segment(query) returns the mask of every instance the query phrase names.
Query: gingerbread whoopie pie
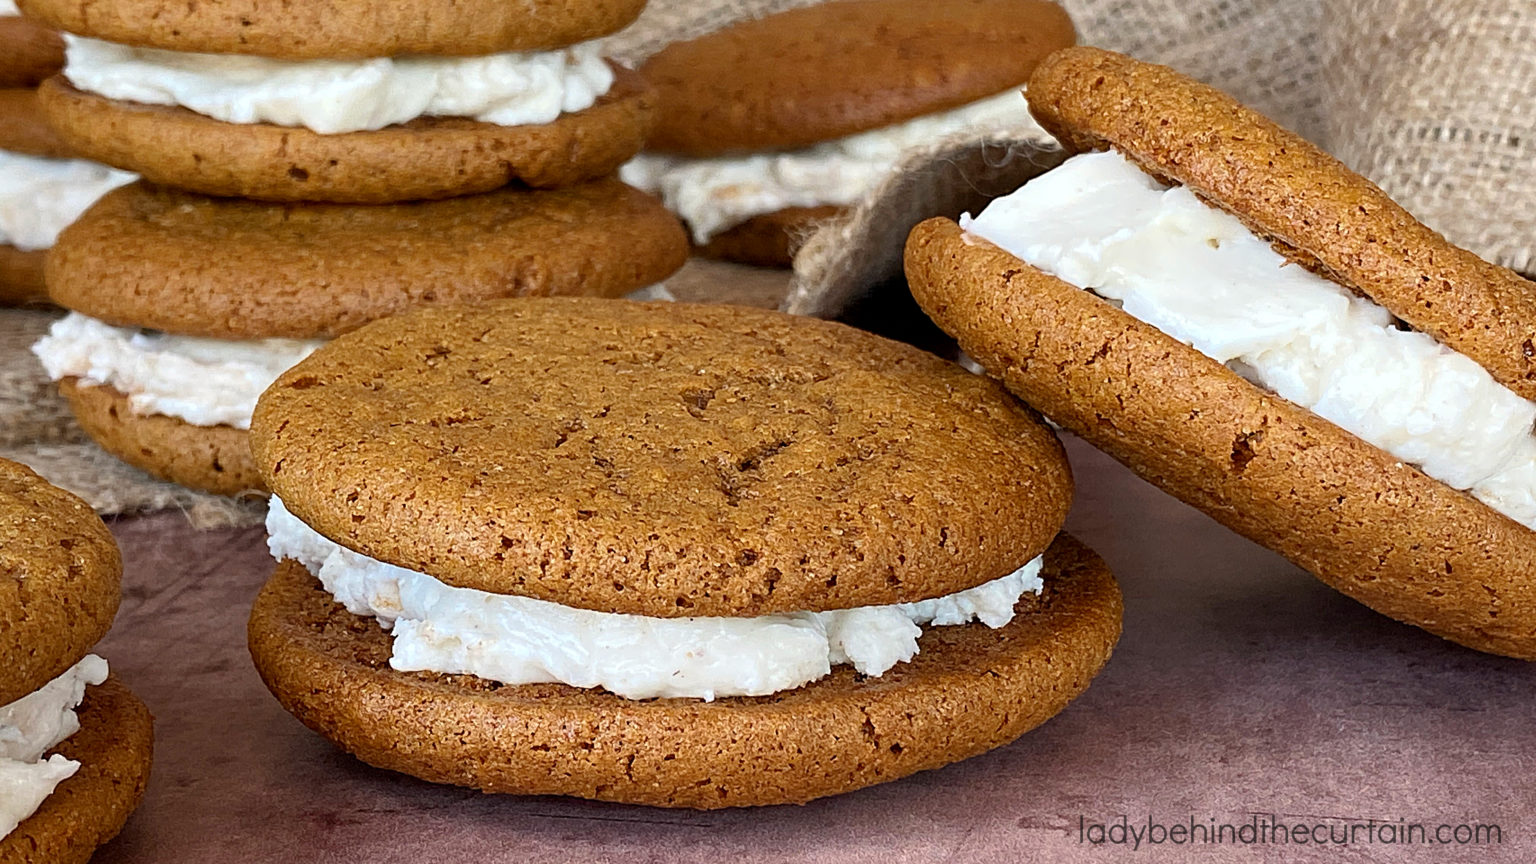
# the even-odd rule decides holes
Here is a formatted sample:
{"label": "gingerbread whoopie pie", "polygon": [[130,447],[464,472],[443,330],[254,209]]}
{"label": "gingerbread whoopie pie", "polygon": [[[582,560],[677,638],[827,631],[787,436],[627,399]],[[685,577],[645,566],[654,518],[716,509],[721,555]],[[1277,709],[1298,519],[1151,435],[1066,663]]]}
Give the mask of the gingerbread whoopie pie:
{"label": "gingerbread whoopie pie", "polygon": [[105,6],[62,0],[20,0],[28,16],[66,32],[65,67],[39,89],[48,119],[74,151],[94,160],[137,172],[153,182],[208,194],[276,201],[384,203],[475,194],[516,182],[535,187],[561,187],[608,175],[639,149],[653,121],[653,94],[635,73],[604,60],[601,39],[638,17],[645,0],[588,0],[509,3],[484,0],[295,4],[278,0],[249,0],[235,9],[224,3],[165,4],[164,0],[118,0]]}
{"label": "gingerbread whoopie pie", "polygon": [[966,129],[996,130],[1033,126],[1019,92],[1037,62],[1053,51],[1075,43],[1073,24],[1061,7],[1045,0],[966,0],[937,4],[923,0],[852,0],[806,7],[740,23],[690,41],[672,44],[648,60],[640,71],[657,89],[659,121],[645,152],[622,169],[626,181],[658,194],[688,223],[701,254],[765,266],[790,266],[793,250],[814,225],[858,202],[887,176],[902,153]]}
{"label": "gingerbread whoopie pie", "polygon": [[1121,595],[1104,563],[1061,530],[1072,481],[1055,435],[999,386],[913,348],[837,324],[748,308],[554,298],[421,308],[338,337],[281,376],[259,401],[252,426],[253,453],[272,491],[269,547],[280,564],[256,601],[249,623],[250,650],[266,686],[302,722],[368,763],[426,779],[501,793],[566,795],[655,806],[705,808],[802,802],[938,767],[1003,745],[1062,710],[1105,664],[1120,631]]}
{"label": "gingerbread whoopie pie", "polygon": [[474,196],[390,205],[274,204],[217,198],[135,182],[106,196],[61,235],[47,262],[46,278],[53,301],[70,310],[32,350],[61,389],[83,429],[107,451],[148,473],[188,487],[228,495],[259,494],[265,489],[249,453],[246,431],[257,396],[281,373],[330,337],[415,305],[526,295],[618,296],[648,287],[671,274],[687,259],[687,237],[676,219],[653,198],[610,178],[557,190],[534,190],[513,186]]}
{"label": "gingerbread whoopie pie", "polygon": [[1314,146],[1226,96],[1169,69],[1084,47],[1055,54],[1037,69],[1027,91],[1031,110],[1072,157],[959,225],[939,218],[918,226],[907,243],[906,273],[918,302],[984,368],[1049,417],[1113,455],[1146,479],[1382,613],[1480,651],[1536,659],[1536,402],[1536,285],[1447,242],[1372,185]]}
{"label": "gingerbread whoopie pie", "polygon": [[[43,273],[45,253],[63,229],[106,192],[133,180],[133,175],[77,158],[43,121],[33,89],[0,89],[0,306],[45,302],[47,298]],[[0,43],[4,37],[4,26],[0,23]]]}
{"label": "gingerbread whoopie pie", "polygon": [[121,558],[109,530],[83,501],[51,485],[22,465],[0,459],[0,860],[12,864],[80,864],[119,832],[144,793],[152,756],[152,722],[146,707],[111,673],[105,660],[89,652],[110,627],[120,600]]}

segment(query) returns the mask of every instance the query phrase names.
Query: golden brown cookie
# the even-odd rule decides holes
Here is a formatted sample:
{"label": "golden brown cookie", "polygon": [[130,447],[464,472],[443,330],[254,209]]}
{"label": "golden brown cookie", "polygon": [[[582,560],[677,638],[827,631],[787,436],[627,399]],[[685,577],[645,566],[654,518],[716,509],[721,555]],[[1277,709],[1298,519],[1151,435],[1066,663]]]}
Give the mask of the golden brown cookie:
{"label": "golden brown cookie", "polygon": [[120,602],[121,559],[115,541],[101,520],[84,501],[48,483],[25,466],[0,458],[0,706],[34,692],[78,662],[109,629]]}
{"label": "golden brown cookie", "polygon": [[394,0],[386,4],[361,0],[329,0],[323,4],[276,2],[269,0],[190,3],[177,0],[117,0],[109,4],[82,3],[77,0],[17,0],[24,13],[58,29],[105,40],[186,52],[234,53],[297,59],[341,59],[417,54],[466,56],[502,52],[552,49],[610,34],[633,21],[644,7],[644,0],[458,0],[448,3],[425,0]]}
{"label": "golden brown cookie", "polygon": [[41,114],[35,89],[0,89],[0,150],[36,156],[56,158],[68,158],[73,155],[48,125]]}
{"label": "golden brown cookie", "polygon": [[1041,58],[1076,41],[1073,26],[1064,9],[1046,0],[852,0],[811,6],[743,22],[688,42],[672,44],[644,63],[641,72],[658,89],[660,122],[648,145],[651,150],[700,157],[740,151],[794,149],[954,108],[1022,85]]}
{"label": "golden brown cookie", "polygon": [[23,17],[11,15],[0,15],[0,88],[31,88],[60,70],[64,62],[64,44],[58,33]]}
{"label": "golden brown cookie", "polygon": [[1121,594],[1100,558],[1063,534],[1047,552],[1043,595],[1022,600],[1013,621],[996,631],[979,624],[927,628],[914,661],[898,665],[877,678],[864,678],[845,665],[810,685],[768,697],[630,701],[607,693],[558,685],[501,686],[475,677],[396,672],[388,666],[392,638],[374,621],[347,613],[298,563],[283,562],[257,599],[248,628],[252,656],[268,688],[305,724],[370,764],[439,782],[504,793],[568,795],[646,805],[703,809],[802,802],[933,769],[1001,746],[1060,712],[1090,681],[1107,660],[1121,630]]}
{"label": "golden brown cookie", "polygon": [[793,265],[794,252],[818,223],[831,219],[845,212],[844,208],[830,205],[811,207],[793,207],[753,217],[714,236],[696,251],[701,256],[763,267],[788,268]]}
{"label": "golden brown cookie", "polygon": [[62,782],[31,817],[23,821],[13,832],[0,839],[0,860],[12,864],[86,864],[96,849],[117,835],[141,800],[148,781],[153,753],[153,721],[145,705],[114,676],[99,686],[88,687],[78,715],[82,727],[53,751],[82,763],[76,774]]}
{"label": "golden brown cookie", "polygon": [[459,307],[429,307],[379,321],[327,344],[279,378],[257,404],[251,446],[268,485],[303,522],[349,548],[458,586],[533,597],[581,608],[663,617],[740,616],[906,602],[953,593],[1008,574],[1042,552],[1062,526],[1072,482],[1059,443],[1037,417],[995,384],[912,347],[834,323],[748,308],[572,298],[530,298]]}
{"label": "golden brown cookie", "polygon": [[49,302],[44,280],[45,250],[21,250],[8,244],[0,244],[0,306],[15,306],[41,304]]}
{"label": "golden brown cookie", "polygon": [[1479,363],[1501,383],[1526,399],[1536,399],[1536,291],[1531,281],[1453,245],[1414,218],[1380,189],[1313,145],[1215,89],[1168,69],[1099,49],[1077,48],[1055,54],[1038,68],[1029,83],[1028,98],[1033,116],[1072,152],[1115,148],[1153,175],[1188,186],[1206,200],[1236,216],[1288,256],[1373,299],[1408,324]]}
{"label": "golden brown cookie", "polygon": [[549,124],[503,127],[466,118],[425,117],[379,130],[324,135],[302,128],[227,123],[181,108],[121,102],[78,90],[58,75],[38,89],[44,114],[65,143],[83,157],[136,172],[153,182],[207,194],[267,200],[377,204],[474,194],[517,182],[536,187],[558,187],[606,176],[639,151],[654,121],[654,93],[635,73],[618,67],[613,88],[588,110],[561,116]]}
{"label": "golden brown cookie", "polygon": [[180,419],[160,414],[139,415],[132,410],[126,395],[108,386],[81,386],[75,378],[60,380],[59,391],[65,396],[79,425],[102,449],[129,464],[159,478],[194,489],[230,496],[260,495],[266,488],[251,458],[247,431],[228,426],[195,426]]}
{"label": "golden brown cookie", "polygon": [[510,187],[475,196],[391,205],[275,204],[206,197],[138,182],[108,194],[61,235],[48,259],[49,290],[60,305],[115,324],[225,339],[327,338],[413,306],[523,295],[620,296],[664,279],[680,267],[688,256],[687,236],[678,222],[657,200],[610,178],[556,191]]}
{"label": "golden brown cookie", "polygon": [[922,307],[965,351],[1024,400],[1133,469],[1137,474],[1239,533],[1285,556],[1340,591],[1392,617],[1479,650],[1536,660],[1536,534],[1293,403],[1258,388],[1229,369],[1094,295],[1035,269],[985,241],[969,238],[949,219],[933,219],[918,226],[907,243],[908,282]]}

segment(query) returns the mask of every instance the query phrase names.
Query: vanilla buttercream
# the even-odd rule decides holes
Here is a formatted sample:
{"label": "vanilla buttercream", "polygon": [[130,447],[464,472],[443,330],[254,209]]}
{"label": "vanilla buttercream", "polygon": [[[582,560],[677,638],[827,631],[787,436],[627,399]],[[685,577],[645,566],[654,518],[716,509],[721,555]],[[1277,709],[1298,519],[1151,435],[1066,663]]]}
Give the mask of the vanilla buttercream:
{"label": "vanilla buttercream", "polygon": [[276,339],[241,341],[210,339],[113,326],[78,313],[71,313],[53,324],[48,333],[31,348],[51,378],[77,377],[84,386],[107,385],[127,396],[133,412],[173,416],[195,426],[227,425],[247,430],[257,398],[278,376],[320,346],[321,341]]}
{"label": "vanilla buttercream", "polygon": [[755,153],[695,159],[643,152],[620,169],[624,182],[660,196],[667,207],[687,222],[697,243],[702,244],[717,234],[756,216],[794,207],[849,206],[858,202],[889,174],[903,153],[966,130],[981,135],[1006,131],[1031,137],[1045,136],[1033,120],[1017,88],[958,108],[792,151]]}
{"label": "vanilla buttercream", "polygon": [[45,250],[53,245],[59,233],[108,191],[135,180],[135,175],[83,160],[46,158],[0,150],[0,243],[25,251]]}
{"label": "vanilla buttercream", "polygon": [[1425,334],[1399,327],[1386,309],[1287,260],[1233,216],[1204,203],[1185,187],[1167,188],[1113,151],[1076,156],[961,223],[970,234],[990,241],[1044,271],[1120,304],[1128,313],[1230,367],[1258,385],[1312,411],[1447,485],[1463,490],[1527,527],[1536,528],[1536,406],[1498,383],[1484,368]]}
{"label": "vanilla buttercream", "polygon": [[190,53],[126,45],[67,35],[65,75],[77,88],[117,100],[154,105],[179,106],[222,121],[241,124],[262,123],[307,128],[323,135],[373,130],[427,116],[467,117],[502,126],[543,124],[592,106],[613,84],[614,74],[595,41],[545,52],[515,52],[469,57],[402,56],[356,60],[288,60],[245,55]]}
{"label": "vanilla buttercream", "polygon": [[681,697],[706,699],[740,695],[765,695],[798,687],[827,675],[835,664],[850,663],[862,674],[877,676],[916,655],[923,625],[960,625],[976,619],[995,629],[1011,621],[1020,596],[1042,590],[1038,557],[1012,573],[969,590],[923,602],[816,613],[804,612],[747,618],[700,617],[668,619],[576,609],[546,601],[449,586],[427,575],[381,562],[338,545],[300,521],[274,495],[268,511],[269,550],[276,559],[292,558],[307,568],[348,612],[375,618],[394,635],[391,666],[397,670],[468,674],[509,684],[559,682],[582,688],[601,688],[629,699]]}
{"label": "vanilla buttercream", "polygon": [[60,783],[78,771],[80,763],[58,754],[43,758],[46,753],[79,730],[80,726],[75,710],[83,699],[86,686],[103,684],[109,671],[106,661],[94,655],[87,655],[74,666],[39,690],[0,708],[0,837],[6,836],[33,813]]}

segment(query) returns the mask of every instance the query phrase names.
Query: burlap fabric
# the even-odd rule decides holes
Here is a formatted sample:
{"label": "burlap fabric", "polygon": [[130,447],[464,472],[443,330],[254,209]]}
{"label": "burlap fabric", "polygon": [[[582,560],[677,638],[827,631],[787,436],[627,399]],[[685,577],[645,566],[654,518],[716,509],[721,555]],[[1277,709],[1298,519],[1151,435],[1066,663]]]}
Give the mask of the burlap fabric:
{"label": "burlap fabric", "polygon": [[[1536,266],[1536,116],[1525,104],[1536,88],[1536,12],[1529,0],[1062,0],[1076,21],[1082,41],[1168,64],[1221,87],[1314,140],[1375,181],[1438,231],[1491,260],[1529,273]],[[876,285],[899,291],[900,249],[909,228],[928,215],[957,215],[1015,187],[1060,158],[1036,132],[1023,126],[979,140],[962,136],[910,155],[851,215],[822,226],[802,247],[784,308],[802,314],[836,316]],[[202,524],[221,524],[253,518],[258,509],[192,493],[151,480],[101,454],[82,439],[25,349],[48,320],[37,313],[0,313],[0,456],[20,458],[109,513],[180,506]],[[673,40],[692,38],[740,19],[808,5],[822,0],[653,0],[640,22],[611,40],[612,54],[635,63]],[[680,298],[730,300],[743,284],[739,272],[706,270]],[[758,282],[748,302],[770,302],[778,287]]]}

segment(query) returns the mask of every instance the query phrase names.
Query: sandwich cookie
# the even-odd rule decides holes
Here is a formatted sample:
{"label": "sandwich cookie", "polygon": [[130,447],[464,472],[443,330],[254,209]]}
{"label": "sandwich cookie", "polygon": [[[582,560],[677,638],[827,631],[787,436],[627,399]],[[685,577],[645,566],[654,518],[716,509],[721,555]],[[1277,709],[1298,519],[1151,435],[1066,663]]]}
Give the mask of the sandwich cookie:
{"label": "sandwich cookie", "polygon": [[59,232],[104,193],[133,179],[133,175],[76,158],[43,121],[34,91],[27,89],[0,89],[0,305],[44,302],[47,298],[43,277],[44,251],[53,244]]}
{"label": "sandwich cookie", "polygon": [[615,297],[649,286],[671,274],[687,259],[684,229],[656,200],[611,178],[558,190],[509,187],[470,197],[389,205],[275,204],[209,197],[138,183],[114,191],[62,234],[48,261],[47,278],[54,301],[71,310],[33,350],[60,386],[85,431],[112,454],[150,473],[190,487],[234,496],[265,489],[249,454],[246,432],[257,396],[282,372],[327,339],[413,305],[547,294]]}
{"label": "sandwich cookie", "polygon": [[14,0],[0,0],[0,88],[31,88],[58,71],[63,65],[63,42],[58,33],[21,16]]}
{"label": "sandwich cookie", "polygon": [[268,688],[303,722],[368,763],[435,781],[512,794],[557,794],[649,805],[703,808],[801,802],[934,768],[1004,744],[1063,709],[1104,664],[1120,631],[1120,593],[1101,560],[1060,531],[1072,485],[1059,443],[1034,415],[994,384],[915,349],[833,323],[744,308],[555,298],[420,309],[372,324],[327,344],[282,376],[260,399],[251,430],[257,462],[274,493],[268,523],[277,570],[254,604],[249,631],[251,653]]}
{"label": "sandwich cookie", "polygon": [[1027,94],[1037,119],[1075,156],[960,224],[932,219],[912,232],[906,258],[909,282],[922,307],[993,375],[1053,419],[1100,447],[1152,482],[1378,611],[1480,651],[1536,659],[1536,465],[1536,336],[1536,292],[1530,282],[1447,242],[1342,164],[1229,97],[1169,70],[1096,49],[1072,49],[1051,57],[1034,74]]}
{"label": "sandwich cookie", "polygon": [[0,459],[0,791],[0,860],[17,864],[55,864],[88,861],[95,849],[116,835],[138,803],[147,782],[152,752],[152,721],[144,705],[109,672],[106,661],[88,651],[108,631],[120,599],[121,558],[108,529],[83,501],[50,485],[24,466]]}
{"label": "sandwich cookie", "polygon": [[607,175],[638,151],[653,122],[653,94],[638,76],[603,59],[599,39],[633,20],[644,5],[640,0],[517,3],[417,1],[382,9],[375,3],[356,2],[306,9],[275,0],[254,0],[235,13],[220,4],[167,4],[160,0],[137,0],[105,10],[52,0],[22,0],[27,13],[66,32],[66,67],[39,89],[50,121],[72,148],[89,158],[138,172],[154,182],[209,194],[281,201],[383,203],[480,193],[514,182],[539,187],[564,186]]}
{"label": "sandwich cookie", "polygon": [[962,130],[989,131],[1035,127],[1018,92],[1039,59],[1076,41],[1072,24],[1063,9],[1046,0],[966,0],[938,5],[920,0],[856,0],[812,6],[744,22],[691,41],[671,45],[642,65],[642,74],[657,88],[660,119],[644,154],[625,166],[622,176],[630,183],[659,194],[688,223],[702,254],[766,266],[789,266],[793,249],[815,224],[858,202],[888,175],[901,154]]}

